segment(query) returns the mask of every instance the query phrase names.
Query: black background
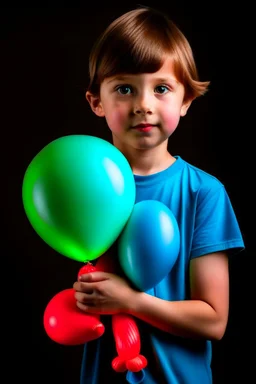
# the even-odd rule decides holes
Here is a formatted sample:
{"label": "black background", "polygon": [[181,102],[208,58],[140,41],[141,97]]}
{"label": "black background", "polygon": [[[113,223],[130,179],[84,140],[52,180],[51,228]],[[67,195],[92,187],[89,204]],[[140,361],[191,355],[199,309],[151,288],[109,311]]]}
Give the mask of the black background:
{"label": "black background", "polygon": [[[87,80],[89,51],[96,38],[113,19],[138,4],[126,1],[118,5],[107,3],[90,5],[83,2],[58,5],[44,3],[30,4],[1,8],[2,39],[2,111],[3,121],[1,146],[3,157],[3,176],[7,172],[6,178],[2,179],[4,197],[3,208],[7,210],[8,235],[2,242],[8,246],[2,257],[9,261],[11,269],[2,270],[7,280],[4,290],[7,303],[2,317],[4,321],[3,334],[8,343],[5,358],[8,370],[6,382],[79,384],[82,347],[63,347],[52,342],[45,334],[42,324],[43,310],[52,296],[63,289],[72,286],[80,265],[74,261],[59,255],[40,239],[30,225],[24,213],[21,196],[22,181],[26,168],[34,156],[47,144],[58,137],[70,134],[90,134],[111,140],[110,134],[103,120],[95,118],[84,97]],[[253,166],[254,96],[255,88],[253,82],[255,77],[252,8],[246,2],[224,6],[224,2],[211,2],[173,1],[163,5],[158,1],[145,3],[166,12],[186,35],[193,49],[201,80],[211,80],[210,91],[192,104],[187,116],[182,119],[179,127],[170,140],[169,148],[172,154],[179,154],[186,160],[214,175],[224,183],[231,199],[244,237],[246,250],[230,260],[230,313],[228,326],[224,338],[213,345],[213,364],[214,384],[239,382],[248,383],[253,367],[251,361],[252,355],[248,348],[254,337],[253,317],[254,307],[252,282],[253,262],[255,247],[253,240],[254,220],[253,180],[255,173]],[[8,196],[4,193],[7,179]],[[15,277],[9,272],[15,270]]]}

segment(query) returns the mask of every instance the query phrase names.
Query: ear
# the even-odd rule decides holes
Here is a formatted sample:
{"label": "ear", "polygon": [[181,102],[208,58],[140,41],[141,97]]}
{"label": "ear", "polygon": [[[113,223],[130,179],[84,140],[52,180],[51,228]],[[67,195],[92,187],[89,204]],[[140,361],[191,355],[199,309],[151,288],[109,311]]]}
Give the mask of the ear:
{"label": "ear", "polygon": [[100,117],[104,117],[105,116],[104,112],[100,98],[100,96],[93,95],[91,92],[87,91],[85,95],[87,100],[89,103],[92,110],[96,115]]}
{"label": "ear", "polygon": [[193,100],[191,99],[186,101],[185,101],[182,106],[181,109],[180,115],[181,117],[185,116]]}

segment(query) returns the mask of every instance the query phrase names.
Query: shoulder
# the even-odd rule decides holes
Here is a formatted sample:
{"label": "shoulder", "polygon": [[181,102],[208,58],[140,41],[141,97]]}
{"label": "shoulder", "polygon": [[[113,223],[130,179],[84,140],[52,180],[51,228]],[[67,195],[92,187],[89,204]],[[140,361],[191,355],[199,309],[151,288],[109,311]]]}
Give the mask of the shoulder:
{"label": "shoulder", "polygon": [[196,192],[201,195],[212,194],[225,191],[225,187],[223,183],[215,176],[202,169],[201,169],[190,163],[182,159],[181,160],[183,163],[183,171],[184,175],[194,192]]}

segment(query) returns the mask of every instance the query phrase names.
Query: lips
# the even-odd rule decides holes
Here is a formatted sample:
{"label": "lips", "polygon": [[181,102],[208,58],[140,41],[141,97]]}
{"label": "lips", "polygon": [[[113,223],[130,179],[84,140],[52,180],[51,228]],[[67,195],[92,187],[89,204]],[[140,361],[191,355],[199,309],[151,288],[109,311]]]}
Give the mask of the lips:
{"label": "lips", "polygon": [[147,124],[140,124],[135,126],[132,128],[142,132],[149,132],[154,126],[155,125]]}

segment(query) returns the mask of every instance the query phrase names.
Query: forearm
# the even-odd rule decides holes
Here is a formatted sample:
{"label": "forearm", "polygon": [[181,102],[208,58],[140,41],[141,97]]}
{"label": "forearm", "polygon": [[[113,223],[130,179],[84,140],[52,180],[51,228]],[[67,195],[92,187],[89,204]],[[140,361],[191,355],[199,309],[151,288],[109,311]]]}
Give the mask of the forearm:
{"label": "forearm", "polygon": [[221,339],[225,331],[226,322],[221,319],[213,308],[207,303],[203,301],[197,300],[173,301],[171,302],[160,299],[144,293],[138,292],[133,298],[132,305],[130,308],[130,313],[140,319],[154,326],[167,332],[178,336],[194,338],[215,339]]}

